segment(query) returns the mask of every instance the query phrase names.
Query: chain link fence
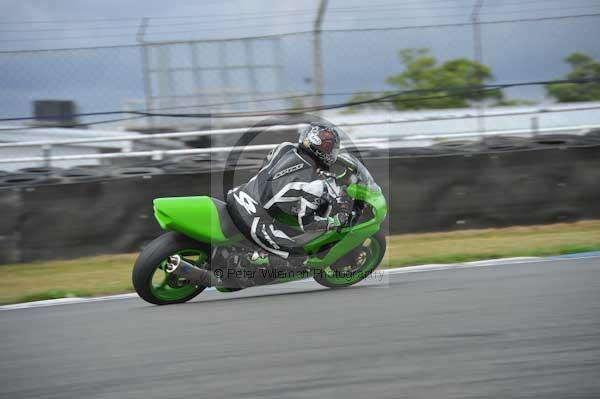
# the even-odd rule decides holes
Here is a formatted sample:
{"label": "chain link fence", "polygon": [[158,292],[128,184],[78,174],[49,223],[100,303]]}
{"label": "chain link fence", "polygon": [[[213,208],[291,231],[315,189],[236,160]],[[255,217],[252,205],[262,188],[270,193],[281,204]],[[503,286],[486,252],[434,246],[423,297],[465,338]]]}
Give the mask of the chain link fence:
{"label": "chain link fence", "polygon": [[[206,112],[210,113],[272,110],[315,104],[314,92],[323,92],[321,102],[327,104],[345,102],[356,92],[380,92],[392,89],[385,79],[404,70],[397,53],[402,48],[431,48],[431,54],[439,60],[474,57],[472,24],[466,21],[460,23],[410,27],[322,31],[320,35],[321,65],[315,65],[315,33],[307,32],[238,39],[159,42],[143,42],[138,45],[56,50],[0,51],[0,118],[32,115],[32,101],[50,99],[73,100],[81,113],[123,110],[163,110],[167,112]],[[596,58],[600,57],[593,33],[583,38],[578,32],[587,26],[590,32],[598,32],[597,17],[575,19],[553,19],[537,21],[487,24],[484,20],[481,26],[482,62],[491,68],[496,82],[507,82],[554,79],[561,77],[569,70],[563,59],[574,51],[586,52]],[[206,121],[156,118],[141,118],[119,123],[131,129],[165,125],[206,125]],[[543,87],[529,87],[507,91],[507,98],[543,101]],[[101,116],[82,118],[81,124],[107,119]],[[322,87],[316,87],[315,78],[319,69],[323,72]]]}

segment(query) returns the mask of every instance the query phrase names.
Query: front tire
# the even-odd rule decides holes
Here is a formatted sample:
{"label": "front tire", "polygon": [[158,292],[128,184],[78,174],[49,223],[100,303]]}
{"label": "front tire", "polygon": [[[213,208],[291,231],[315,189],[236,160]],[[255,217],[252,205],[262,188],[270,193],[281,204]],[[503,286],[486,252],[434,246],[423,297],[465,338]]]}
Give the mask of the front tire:
{"label": "front tire", "polygon": [[380,264],[386,251],[386,244],[385,235],[380,231],[367,239],[359,246],[350,251],[348,255],[344,256],[333,265],[314,275],[314,279],[321,285],[331,288],[341,288],[350,286],[363,280],[369,276]]}
{"label": "front tire", "polygon": [[133,287],[141,298],[150,303],[160,305],[183,303],[193,298],[203,291],[206,287],[202,286],[188,285],[173,287],[169,282],[165,267],[167,258],[172,255],[178,254],[189,262],[197,265],[210,260],[210,245],[193,240],[176,232],[167,232],[158,237],[145,247],[138,256],[132,272],[132,279]]}

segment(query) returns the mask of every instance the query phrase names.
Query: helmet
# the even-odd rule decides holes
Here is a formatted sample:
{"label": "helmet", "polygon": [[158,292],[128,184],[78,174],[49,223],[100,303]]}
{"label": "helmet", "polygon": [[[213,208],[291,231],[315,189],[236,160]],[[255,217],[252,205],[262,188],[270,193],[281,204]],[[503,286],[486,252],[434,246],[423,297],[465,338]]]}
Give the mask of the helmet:
{"label": "helmet", "polygon": [[338,129],[332,125],[311,124],[301,131],[299,139],[299,148],[306,152],[318,161],[329,167],[335,163],[340,150],[340,135]]}

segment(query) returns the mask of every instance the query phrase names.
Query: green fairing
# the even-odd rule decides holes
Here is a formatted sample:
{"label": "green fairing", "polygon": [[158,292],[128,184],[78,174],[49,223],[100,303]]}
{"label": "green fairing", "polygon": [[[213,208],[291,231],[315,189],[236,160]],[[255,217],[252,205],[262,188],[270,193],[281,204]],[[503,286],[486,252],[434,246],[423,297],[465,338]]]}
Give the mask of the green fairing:
{"label": "green fairing", "polygon": [[348,186],[347,191],[349,196],[356,200],[360,200],[365,202],[373,207],[374,217],[375,215],[374,223],[378,225],[384,220],[387,214],[387,205],[385,199],[381,190],[371,190],[364,186],[353,184]]}
{"label": "green fairing", "polygon": [[221,228],[220,220],[217,209],[210,197],[204,196],[194,196],[192,197],[182,197],[160,198],[154,200],[154,214],[162,229],[176,231],[199,241],[219,245],[229,244],[237,240],[238,236],[226,238]]}
{"label": "green fairing", "polygon": [[363,201],[371,206],[375,217],[368,221],[355,226],[342,229],[341,232],[332,231],[322,235],[305,246],[306,253],[314,253],[318,251],[320,247],[328,243],[334,242],[341,238],[327,253],[323,259],[316,256],[310,257],[306,264],[313,269],[320,270],[333,264],[344,255],[352,248],[356,247],[369,237],[379,231],[381,222],[384,220],[387,213],[387,207],[386,202],[381,190],[370,190],[366,187],[354,184],[348,186],[347,191],[348,195],[353,199]]}

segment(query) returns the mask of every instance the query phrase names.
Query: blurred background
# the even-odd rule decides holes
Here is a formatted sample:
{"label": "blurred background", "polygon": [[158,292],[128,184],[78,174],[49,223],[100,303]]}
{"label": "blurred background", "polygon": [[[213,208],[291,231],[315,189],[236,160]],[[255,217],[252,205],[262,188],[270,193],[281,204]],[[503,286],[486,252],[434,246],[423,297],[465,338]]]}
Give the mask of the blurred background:
{"label": "blurred background", "polygon": [[[141,5],[132,1],[25,2],[5,4],[0,26],[0,201],[3,224],[0,228],[0,263],[13,263],[136,251],[160,232],[152,218],[152,198],[168,195],[222,195],[222,171],[235,168],[239,181],[252,176],[273,144],[294,139],[304,116],[320,117],[341,126],[387,193],[390,203],[389,233],[396,234],[567,222],[600,217],[600,157],[600,2],[592,0],[557,1],[553,0],[497,1],[410,0],[365,2],[332,0],[296,1],[187,1],[167,2],[150,0]],[[236,164],[227,163],[227,154],[243,147],[245,151]],[[248,128],[258,126],[262,134],[248,136]]]}
{"label": "blurred background", "polygon": [[[0,0],[0,354],[0,398],[151,398],[155,397],[278,398],[599,398],[600,246],[600,0],[171,0],[76,0]],[[345,130],[344,148],[361,157],[388,199],[386,257],[365,283],[333,291],[308,280],[223,294],[209,288],[189,304],[158,307],[145,303],[132,291],[132,267],[141,248],[162,233],[153,216],[152,201],[158,197],[209,195],[222,199],[224,191],[254,175],[270,149],[285,140],[295,140],[302,123],[321,118]]]}

